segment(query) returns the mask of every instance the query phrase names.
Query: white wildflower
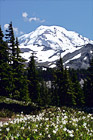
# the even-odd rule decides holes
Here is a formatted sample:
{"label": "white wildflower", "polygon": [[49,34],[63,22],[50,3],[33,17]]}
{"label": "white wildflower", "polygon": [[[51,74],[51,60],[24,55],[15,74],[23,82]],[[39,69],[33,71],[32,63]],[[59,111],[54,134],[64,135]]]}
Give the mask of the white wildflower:
{"label": "white wildflower", "polygon": [[21,127],[22,130],[24,130],[24,127]]}
{"label": "white wildflower", "polygon": [[30,126],[28,126],[28,129],[30,129]]}
{"label": "white wildflower", "polygon": [[53,132],[55,135],[57,131],[55,130],[53,130]]}
{"label": "white wildflower", "polygon": [[37,132],[37,129],[34,129],[35,132]]}
{"label": "white wildflower", "polygon": [[49,133],[48,135],[49,139],[51,136]]}
{"label": "white wildflower", "polygon": [[1,121],[0,123],[0,127],[3,127],[3,123]]}
{"label": "white wildflower", "polygon": [[62,129],[65,131],[67,131],[67,128]]}
{"label": "white wildflower", "polygon": [[93,134],[91,133],[88,135],[92,136]]}
{"label": "white wildflower", "polygon": [[87,117],[83,116],[82,119],[85,119]]}
{"label": "white wildflower", "polygon": [[21,135],[18,133],[17,136],[18,137]]}
{"label": "white wildflower", "polygon": [[67,119],[69,117],[65,116],[64,115],[64,119]]}
{"label": "white wildflower", "polygon": [[87,124],[85,123],[83,125],[85,128]]}
{"label": "white wildflower", "polygon": [[73,130],[67,130],[68,133],[71,134],[73,133]]}
{"label": "white wildflower", "polygon": [[47,126],[45,129],[46,130],[48,130]]}
{"label": "white wildflower", "polygon": [[38,134],[41,136],[42,134],[43,133]]}
{"label": "white wildflower", "polygon": [[35,126],[38,127],[38,125]]}
{"label": "white wildflower", "polygon": [[15,137],[11,136],[11,140],[14,140],[14,138]]}
{"label": "white wildflower", "polygon": [[4,125],[8,125],[7,121],[6,123],[5,121]]}
{"label": "white wildflower", "polygon": [[66,124],[68,122],[65,120],[64,119],[63,124]]}
{"label": "white wildflower", "polygon": [[74,137],[74,135],[72,133],[68,136],[73,137]]}
{"label": "white wildflower", "polygon": [[6,127],[6,131],[9,131],[11,129],[7,128]]}
{"label": "white wildflower", "polygon": [[62,111],[65,112],[65,110]]}

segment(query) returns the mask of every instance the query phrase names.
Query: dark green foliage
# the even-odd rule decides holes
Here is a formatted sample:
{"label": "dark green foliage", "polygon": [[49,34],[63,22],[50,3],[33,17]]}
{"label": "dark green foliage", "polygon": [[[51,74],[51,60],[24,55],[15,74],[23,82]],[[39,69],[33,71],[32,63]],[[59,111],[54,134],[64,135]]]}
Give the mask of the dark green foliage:
{"label": "dark green foliage", "polygon": [[64,70],[63,65],[62,59],[60,56],[60,59],[57,63],[57,69],[55,73],[55,77],[54,92],[54,100],[56,100],[55,103],[59,106],[64,106],[62,105],[71,106],[77,105],[76,104],[75,98],[76,100],[75,92],[73,86],[73,84],[69,76],[68,70],[65,68]]}
{"label": "dark green foliage", "polygon": [[[79,83],[78,77],[77,77],[77,71],[73,69],[71,70],[70,70],[70,73],[73,73],[71,74],[71,79],[73,84],[74,92],[75,92],[75,96],[76,96],[76,105],[80,107],[84,105],[84,93],[83,93],[83,89],[81,87],[80,83]],[[72,72],[71,72],[72,71]]]}
{"label": "dark green foliage", "polygon": [[16,43],[15,41],[16,51],[16,56],[17,60],[20,60],[20,58],[22,62],[22,59],[20,55],[21,52],[18,46],[19,46],[18,38],[16,36]]}
{"label": "dark green foliage", "polygon": [[14,97],[21,100],[25,100],[25,101],[29,100],[28,86],[27,81],[26,75],[24,74],[25,72],[25,68],[24,70],[25,65],[23,64],[24,60],[23,59],[20,55],[20,53],[21,53],[19,48],[18,45],[18,40],[16,37],[16,44],[15,42],[16,48],[15,63],[15,67],[14,71],[15,71],[14,75],[15,79],[14,84],[15,82],[15,88]]}
{"label": "dark green foliage", "polygon": [[1,27],[0,28],[0,95],[7,96],[8,96],[10,91],[12,91],[10,89],[11,85],[11,81],[10,80],[11,77],[10,72],[11,74],[10,69],[11,69],[8,63],[9,62],[9,58],[8,54],[9,56],[8,52],[8,48],[7,44],[3,41],[3,38],[4,36],[2,32]]}
{"label": "dark green foliage", "polygon": [[10,92],[11,90],[10,94],[12,97],[15,91],[15,82],[14,84],[15,80],[15,75],[14,77],[15,73],[15,63],[16,65],[15,61],[16,63],[15,58],[16,52],[15,45],[15,41],[13,29],[12,25],[12,21],[9,25],[7,30],[6,31],[6,37],[5,35],[6,41],[9,49],[8,53],[9,51],[9,60],[10,60],[9,64],[11,68],[10,72],[11,76],[10,75],[11,79],[10,78],[11,82],[11,85]]}
{"label": "dark green foliage", "polygon": [[1,27],[0,28],[0,64],[3,62],[8,63],[9,61],[9,59],[8,54],[9,56],[8,52],[8,48],[7,44],[3,41],[3,38],[4,36],[2,32]]}
{"label": "dark green foliage", "polygon": [[29,99],[28,88],[26,76],[24,74],[25,69],[24,71],[24,69],[25,65],[23,64],[24,60],[23,59],[20,55],[21,51],[20,53],[20,50],[18,46],[19,45],[18,40],[17,37],[15,41],[15,39],[12,25],[12,21],[9,25],[8,30],[6,30],[7,34],[6,32],[6,37],[9,49],[10,55],[9,53],[10,59],[11,75],[11,88],[10,97],[20,100],[25,100],[27,101]]}
{"label": "dark green foliage", "polygon": [[52,105],[59,106],[59,97],[58,92],[57,85],[55,81],[56,79],[56,75],[54,73],[54,79],[51,84],[51,88],[52,96],[51,101],[52,99]]}
{"label": "dark green foliage", "polygon": [[37,106],[35,105],[37,104],[33,104],[30,102],[28,103],[27,101],[27,103],[23,101],[15,100],[9,98],[3,97],[3,99],[0,95],[0,118],[3,117],[4,118],[5,117],[9,117],[7,118],[13,117],[14,119],[14,115],[18,114],[22,112],[25,114],[29,114],[33,112],[36,112],[37,109],[39,112],[40,108]]}
{"label": "dark green foliage", "polygon": [[55,88],[57,92],[58,95],[57,96],[58,102],[57,100],[57,105],[61,106],[62,105],[64,104],[63,97],[64,97],[64,93],[63,89],[64,91],[63,85],[64,87],[64,73],[63,64],[61,56],[60,59],[57,63],[57,69],[55,75],[55,85],[56,87]]}
{"label": "dark green foliage", "polygon": [[5,35],[6,41],[8,44],[10,55],[10,62],[13,68],[15,68],[15,58],[16,52],[15,43],[15,39],[12,25],[12,21],[9,25],[7,30],[6,31],[6,37]]}
{"label": "dark green foliage", "polygon": [[47,67],[43,69],[43,67],[39,67],[41,68],[38,68],[38,73],[39,81],[43,81],[41,80],[46,81],[52,81],[53,79],[53,77],[54,69],[50,68],[47,68]]}
{"label": "dark green foliage", "polygon": [[4,35],[3,34],[1,27],[0,25],[0,42],[4,41],[3,40]]}
{"label": "dark green foliage", "polygon": [[75,106],[76,104],[76,98],[74,89],[73,84],[69,76],[68,70],[65,68],[64,77],[64,83],[63,87],[64,91],[63,89],[64,93],[64,98],[63,96],[64,100],[63,98],[64,101],[64,103],[63,101],[64,105],[69,106]]}
{"label": "dark green foliage", "polygon": [[41,84],[40,88],[40,92],[39,105],[44,106],[50,105],[51,103],[51,94],[50,90],[47,86],[45,81],[42,81]]}
{"label": "dark green foliage", "polygon": [[28,85],[30,97],[32,101],[38,103],[40,97],[40,93],[39,92],[40,88],[38,78],[38,74],[36,68],[34,56],[32,53],[32,57],[31,55],[30,60],[28,66],[28,78],[29,82]]}
{"label": "dark green foliage", "polygon": [[91,107],[93,107],[93,57],[90,63],[90,66],[88,70],[88,75],[86,79],[85,78],[84,87],[83,90],[84,88],[85,100],[86,106]]}

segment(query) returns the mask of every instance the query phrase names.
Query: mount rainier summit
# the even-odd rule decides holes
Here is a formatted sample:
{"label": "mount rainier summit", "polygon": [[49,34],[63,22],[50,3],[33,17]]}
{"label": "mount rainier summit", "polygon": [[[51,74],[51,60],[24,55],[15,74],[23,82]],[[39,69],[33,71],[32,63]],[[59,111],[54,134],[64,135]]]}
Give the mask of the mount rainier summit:
{"label": "mount rainier summit", "polygon": [[23,58],[29,61],[29,58],[33,52],[35,55],[36,63],[40,66],[48,67],[52,68],[56,66],[56,62],[59,58],[61,53],[61,55],[62,59],[63,57],[63,62],[64,66],[76,69],[79,69],[84,68],[84,69],[88,68],[90,59],[92,58],[93,54],[93,41],[88,39],[88,38],[82,36],[75,32],[71,31],[67,31],[65,28],[57,26],[40,26],[34,31],[23,35],[18,38],[19,40],[19,46],[21,50],[22,54],[21,54]]}

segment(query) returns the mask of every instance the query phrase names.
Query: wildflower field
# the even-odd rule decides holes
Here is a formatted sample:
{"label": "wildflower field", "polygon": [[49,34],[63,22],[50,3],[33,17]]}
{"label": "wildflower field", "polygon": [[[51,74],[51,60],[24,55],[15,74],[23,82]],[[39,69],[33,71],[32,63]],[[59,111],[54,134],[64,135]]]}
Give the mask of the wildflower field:
{"label": "wildflower field", "polygon": [[0,122],[0,140],[50,140],[48,139],[53,140],[93,140],[93,114],[88,114],[83,111],[73,110],[75,109],[64,107],[61,108],[57,107],[52,107],[52,108],[41,110],[43,111],[40,111],[36,114],[28,115],[24,115],[23,112],[19,115],[18,113],[16,116],[13,120],[11,119],[7,122]]}

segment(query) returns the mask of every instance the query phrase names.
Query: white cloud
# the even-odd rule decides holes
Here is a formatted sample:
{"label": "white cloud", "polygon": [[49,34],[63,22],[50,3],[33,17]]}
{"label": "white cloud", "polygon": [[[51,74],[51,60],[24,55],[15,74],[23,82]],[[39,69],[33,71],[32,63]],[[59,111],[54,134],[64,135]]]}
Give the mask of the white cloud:
{"label": "white cloud", "polygon": [[44,18],[43,20],[40,20],[41,23],[45,22]]}
{"label": "white cloud", "polygon": [[24,32],[22,31],[20,31],[20,35],[24,34]]}
{"label": "white cloud", "polygon": [[[13,30],[17,36],[18,34],[21,35],[25,33],[22,31],[18,31],[20,30],[16,27],[13,27]],[[5,24],[4,26],[4,30],[7,30],[9,26],[9,24]]]}
{"label": "white cloud", "polygon": [[19,31],[19,29],[15,27],[13,27],[13,29],[16,34],[17,35],[21,35],[25,33],[23,31]]}
{"label": "white cloud", "polygon": [[41,23],[45,22],[45,20],[41,20],[40,18],[35,17],[31,17],[30,19],[29,17],[29,22],[36,21],[41,22]]}
{"label": "white cloud", "polygon": [[22,17],[27,18],[28,15],[27,12],[23,12],[22,15]]}
{"label": "white cloud", "polygon": [[39,21],[40,19],[35,17],[31,17],[30,19],[29,17],[29,22],[34,21]]}
{"label": "white cloud", "polygon": [[35,21],[37,21],[41,23],[45,22],[45,20],[41,20],[40,18],[36,17],[28,17],[28,16],[27,12],[23,12],[22,15],[22,16],[25,20],[26,21],[30,22]]}
{"label": "white cloud", "polygon": [[4,26],[4,30],[8,29],[9,25],[10,24],[5,24]]}
{"label": "white cloud", "polygon": [[13,28],[14,31],[17,35],[18,33],[18,28],[14,27]]}

